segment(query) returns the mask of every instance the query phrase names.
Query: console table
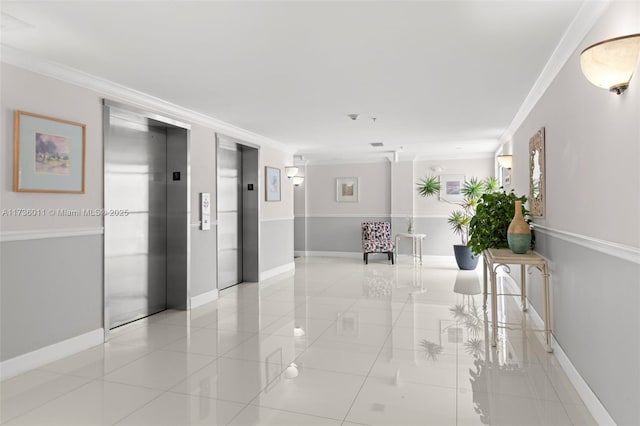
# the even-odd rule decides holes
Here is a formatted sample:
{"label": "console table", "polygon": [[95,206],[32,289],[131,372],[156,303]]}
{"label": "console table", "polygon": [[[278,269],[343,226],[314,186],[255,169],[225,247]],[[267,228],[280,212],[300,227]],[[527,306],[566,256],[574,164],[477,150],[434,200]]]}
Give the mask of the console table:
{"label": "console table", "polygon": [[[412,254],[414,261],[418,258],[421,265],[422,263],[423,241],[427,234],[405,233],[399,233],[395,235],[396,248],[396,252],[399,253],[399,242],[400,238],[407,238],[412,239]],[[416,257],[416,252],[418,252],[418,257]]]}
{"label": "console table", "polygon": [[493,333],[492,340],[492,347],[497,345],[498,318],[497,287],[497,269],[502,266],[509,270],[508,265],[520,265],[521,273],[521,306],[523,311],[527,312],[526,283],[526,267],[538,269],[542,275],[544,306],[544,329],[535,331],[544,331],[547,352],[552,352],[551,343],[551,328],[550,307],[549,300],[550,296],[549,289],[549,271],[547,259],[533,251],[523,254],[515,254],[509,249],[488,249],[483,252],[484,263],[483,270],[483,306],[486,310],[487,304],[487,275],[490,274],[491,296],[491,316]]}

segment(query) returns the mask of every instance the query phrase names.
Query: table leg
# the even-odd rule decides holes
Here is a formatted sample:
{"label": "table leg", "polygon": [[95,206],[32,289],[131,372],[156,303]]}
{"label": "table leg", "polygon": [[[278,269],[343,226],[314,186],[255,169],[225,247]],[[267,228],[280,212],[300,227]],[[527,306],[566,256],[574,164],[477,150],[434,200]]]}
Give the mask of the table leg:
{"label": "table leg", "polygon": [[493,332],[492,337],[492,346],[495,347],[497,346],[498,322],[497,308],[498,304],[497,297],[497,275],[494,266],[492,265],[490,273],[491,273],[491,305],[492,327]]}
{"label": "table leg", "polygon": [[420,265],[424,264],[423,263],[422,254],[423,256],[423,238],[420,238],[419,244],[420,243],[419,249],[419,253]]}
{"label": "table leg", "polygon": [[483,255],[483,308],[486,312],[487,304],[487,299],[488,295],[487,288],[487,269],[488,265],[487,264],[486,255]]}
{"label": "table leg", "polygon": [[545,313],[544,325],[545,333],[546,349],[549,353],[553,352],[551,345],[551,321],[550,314],[549,291],[549,280],[548,265],[545,263],[542,270],[543,274],[544,301],[545,307]]}
{"label": "table leg", "polygon": [[528,308],[527,306],[526,285],[526,265],[522,263],[521,268],[521,308],[523,312],[527,312]]}
{"label": "table leg", "polygon": [[414,236],[410,239],[412,239],[412,250],[413,262],[416,263],[416,237]]}

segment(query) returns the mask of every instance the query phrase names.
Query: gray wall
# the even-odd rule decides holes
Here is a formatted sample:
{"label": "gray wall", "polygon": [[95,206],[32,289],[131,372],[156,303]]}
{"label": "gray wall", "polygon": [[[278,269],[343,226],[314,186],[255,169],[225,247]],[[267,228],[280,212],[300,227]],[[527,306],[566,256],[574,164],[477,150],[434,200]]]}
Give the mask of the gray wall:
{"label": "gray wall", "polygon": [[[190,250],[191,298],[216,290],[216,230],[202,231],[198,229],[200,192],[211,192],[212,211],[216,212],[215,157],[215,129],[230,130],[215,120],[145,97],[138,92],[126,93],[121,87],[115,89],[93,82],[85,76],[77,80],[78,85],[32,72],[19,67],[1,63],[1,86],[0,131],[5,142],[13,139],[13,111],[22,110],[87,124],[86,167],[86,194],[18,193],[12,191],[13,147],[11,143],[0,144],[0,202],[3,209],[64,209],[75,210],[103,208],[102,98],[107,97],[124,104],[135,104],[141,108],[167,115],[192,126],[190,134],[191,175],[191,241],[189,246],[181,245],[183,252]],[[2,268],[0,288],[2,305],[0,359],[6,360],[103,327],[103,309],[102,236],[39,239],[1,242],[0,264]],[[3,217],[0,223],[0,232],[4,240],[9,233],[28,234],[37,231],[74,234],[77,230],[101,232],[104,219],[100,216],[73,216],[50,215],[38,217]],[[265,270],[291,263],[293,256],[293,220],[288,220],[288,226],[266,225],[265,229],[271,240],[264,243]],[[243,138],[261,148],[261,171],[264,165],[282,167],[291,163],[291,155],[279,149],[279,145],[233,127],[230,131],[234,137]],[[261,215],[272,217],[291,217],[293,210],[293,190],[283,190],[283,201],[279,203],[261,203]],[[43,268],[34,268],[27,262],[35,257],[42,260]],[[284,244],[279,243],[282,235],[290,237]],[[71,269],[61,270],[61,265],[70,265]]]}
{"label": "gray wall", "polygon": [[[362,253],[361,238],[361,223],[365,221],[390,221],[392,238],[398,233],[407,232],[407,223],[406,218],[372,217],[298,217],[295,221],[295,231],[296,251],[321,252],[351,252]],[[442,217],[424,218],[418,218],[414,219],[415,232],[426,234],[423,245],[423,255],[453,256],[453,244],[460,244],[460,239],[451,232],[447,224],[447,219]],[[412,249],[409,240],[404,239],[400,241],[399,254],[410,254]],[[306,223],[307,229],[307,244],[305,250],[304,227]]]}
{"label": "gray wall", "polygon": [[292,263],[294,258],[293,249],[294,235],[293,237],[294,222],[293,218],[276,220],[265,220],[260,222],[260,271],[263,272]]}
{"label": "gray wall", "polygon": [[[640,275],[640,264],[626,260],[541,232],[536,232],[536,250],[550,260],[551,282],[552,319],[554,336],[582,377],[593,390],[617,423],[621,425],[637,424],[640,419],[640,369],[637,364],[640,359],[640,313],[638,306],[640,299],[640,287],[637,282]],[[531,302],[539,313],[543,314],[542,291],[539,274],[535,273],[529,279],[528,292]]]}
{"label": "gray wall", "polygon": [[[640,250],[640,170],[637,163],[640,156],[640,83],[632,79],[629,90],[619,96],[594,86],[585,79],[580,70],[580,52],[589,45],[611,37],[637,32],[640,15],[640,2],[614,1],[576,49],[549,87],[515,132],[511,143],[514,157],[513,180],[516,192],[528,194],[528,139],[541,127],[545,126],[546,194],[546,214],[544,218],[535,218],[534,222],[550,231],[536,233],[536,249],[550,259],[553,315],[552,320],[554,336],[565,353],[617,424],[624,425],[640,425],[640,382],[638,362],[640,358],[640,318],[638,312],[640,294],[638,261],[630,262],[583,246],[626,247],[638,257]],[[537,311],[543,313],[538,286],[531,287],[533,304]],[[567,235],[573,236],[568,240],[560,238]]]}
{"label": "gray wall", "polygon": [[6,241],[1,243],[0,276],[0,362],[31,351],[102,328],[103,324],[102,310],[103,302],[102,277],[102,235],[97,235],[37,239],[20,241]]}
{"label": "gray wall", "polygon": [[213,223],[209,231],[203,231],[199,230],[199,226],[192,225],[191,229],[190,288],[190,297],[192,297],[207,293],[217,289],[217,240],[216,236],[217,228]]}
{"label": "gray wall", "polygon": [[[346,252],[362,253],[361,223],[365,221],[390,221],[389,217],[310,217],[306,219],[307,225],[307,251],[323,251]],[[392,227],[392,235],[397,231]]]}

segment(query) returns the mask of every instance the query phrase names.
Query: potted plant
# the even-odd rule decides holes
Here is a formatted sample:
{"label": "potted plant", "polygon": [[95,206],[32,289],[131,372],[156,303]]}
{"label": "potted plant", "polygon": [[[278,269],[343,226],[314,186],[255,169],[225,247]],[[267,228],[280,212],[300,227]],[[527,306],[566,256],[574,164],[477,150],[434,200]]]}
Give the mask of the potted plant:
{"label": "potted plant", "polygon": [[[473,255],[472,251],[468,248],[471,221],[475,214],[478,203],[481,198],[484,194],[497,192],[499,185],[497,178],[487,178],[483,180],[479,180],[475,177],[465,181],[461,189],[464,198],[461,203],[453,203],[460,207],[449,215],[447,221],[454,233],[461,237],[461,244],[454,245],[454,254],[459,268],[465,270],[472,270],[476,268],[478,261],[478,257]],[[428,176],[417,183],[417,187],[418,193],[424,197],[431,196],[439,194],[441,187],[440,182],[437,176]]]}
{"label": "potted plant", "polygon": [[509,225],[513,219],[516,200],[522,203],[522,212],[523,216],[527,216],[529,211],[523,206],[527,200],[527,196],[517,196],[513,190],[508,193],[503,191],[486,193],[481,197],[476,207],[476,212],[469,224],[470,236],[468,244],[474,254],[478,255],[484,250],[490,248],[509,248],[507,236],[507,232]]}

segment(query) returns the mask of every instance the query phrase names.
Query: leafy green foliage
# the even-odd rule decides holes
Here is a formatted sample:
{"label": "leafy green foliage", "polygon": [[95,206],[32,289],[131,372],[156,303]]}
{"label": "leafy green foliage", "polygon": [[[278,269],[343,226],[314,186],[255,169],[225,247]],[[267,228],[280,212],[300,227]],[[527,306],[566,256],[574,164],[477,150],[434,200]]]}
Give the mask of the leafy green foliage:
{"label": "leafy green foliage", "polygon": [[429,176],[429,177],[420,179],[421,181],[417,183],[417,189],[418,193],[424,197],[438,194],[441,188],[439,180],[437,176]]}
{"label": "leafy green foliage", "polygon": [[507,230],[514,216],[515,201],[520,200],[523,204],[522,211],[524,216],[528,215],[528,210],[523,206],[528,197],[524,196],[518,197],[512,190],[510,193],[502,192],[497,192],[485,193],[480,199],[476,208],[475,214],[471,220],[469,226],[469,236],[468,245],[474,254],[478,255],[484,250],[488,248],[504,248],[508,247],[507,236]]}
{"label": "leafy green foliage", "polygon": [[[461,203],[456,203],[461,209],[455,211],[450,214],[447,221],[453,232],[461,237],[461,244],[467,245],[469,238],[469,228],[471,220],[475,213],[479,201],[482,195],[488,192],[494,192],[498,190],[499,184],[497,178],[487,178],[483,180],[478,180],[475,176],[465,181],[461,189],[464,198]],[[428,176],[417,183],[417,192],[424,197],[439,194],[441,187],[439,180],[437,176]]]}

